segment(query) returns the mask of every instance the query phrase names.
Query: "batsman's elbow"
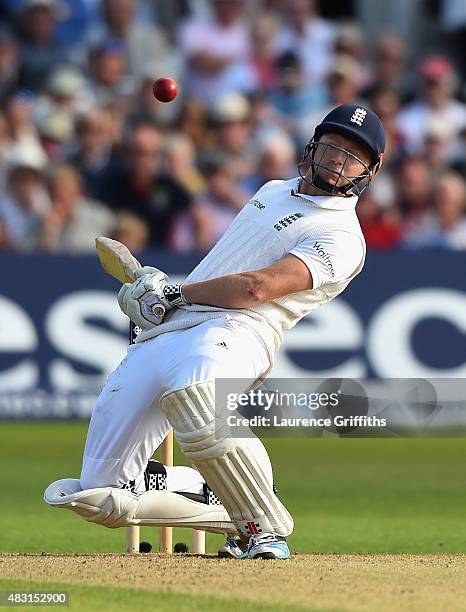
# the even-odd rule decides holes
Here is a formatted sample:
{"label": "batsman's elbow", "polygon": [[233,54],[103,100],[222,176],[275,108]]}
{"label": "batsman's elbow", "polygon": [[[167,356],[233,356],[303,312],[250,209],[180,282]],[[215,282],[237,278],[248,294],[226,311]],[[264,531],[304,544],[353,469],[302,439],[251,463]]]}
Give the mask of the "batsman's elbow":
{"label": "batsman's elbow", "polygon": [[252,273],[245,274],[246,279],[244,290],[245,294],[244,296],[247,302],[251,305],[255,305],[262,304],[268,301],[269,297],[267,294],[266,286],[262,278],[258,274]]}

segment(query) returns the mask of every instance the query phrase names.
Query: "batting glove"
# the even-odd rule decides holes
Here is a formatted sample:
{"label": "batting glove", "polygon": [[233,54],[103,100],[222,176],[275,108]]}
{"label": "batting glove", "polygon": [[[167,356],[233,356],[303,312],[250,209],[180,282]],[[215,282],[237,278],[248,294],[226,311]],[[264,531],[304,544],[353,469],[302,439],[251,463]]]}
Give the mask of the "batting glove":
{"label": "batting glove", "polygon": [[132,283],[123,284],[118,295],[118,300],[121,310],[137,325],[143,329],[149,329],[162,323],[166,312],[173,308],[187,303],[182,293],[180,285],[167,284],[167,275],[156,268],[146,266],[135,271],[136,280]]}

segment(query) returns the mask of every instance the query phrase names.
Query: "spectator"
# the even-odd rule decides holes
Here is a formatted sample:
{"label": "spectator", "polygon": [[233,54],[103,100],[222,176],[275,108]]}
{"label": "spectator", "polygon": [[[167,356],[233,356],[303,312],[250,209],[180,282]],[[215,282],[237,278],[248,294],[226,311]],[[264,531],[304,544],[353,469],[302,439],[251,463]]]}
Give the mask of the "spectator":
{"label": "spectator", "polygon": [[146,223],[140,217],[124,211],[117,214],[115,227],[111,236],[116,240],[123,243],[132,253],[137,254],[148,248],[149,244],[149,229]]}
{"label": "spectator", "polygon": [[354,103],[358,95],[358,86],[360,71],[360,66],[355,60],[348,56],[339,56],[329,69],[326,83],[328,90],[328,104],[317,111],[309,113],[300,123],[299,131],[302,139],[299,144],[299,148],[304,147],[310,137],[314,132],[315,128],[321,121],[326,114],[336,106],[343,104]]}
{"label": "spectator", "polygon": [[464,43],[466,35],[466,6],[463,0],[444,0],[441,4],[441,18],[443,27],[447,36],[446,42],[449,50],[454,56],[463,86],[466,80],[466,64],[464,50]]}
{"label": "spectator", "polygon": [[101,0],[59,0],[60,17],[57,24],[56,33],[57,39],[66,52],[73,64],[83,66],[85,61],[88,43],[88,33],[96,29],[98,21],[98,6]]}
{"label": "spectator", "polygon": [[69,156],[68,161],[77,169],[83,180],[84,193],[91,198],[97,197],[101,176],[112,161],[112,147],[111,118],[98,107],[78,117],[75,127],[77,141],[77,149]]}
{"label": "spectator", "polygon": [[179,116],[178,125],[179,129],[191,139],[197,149],[201,150],[212,145],[213,139],[213,132],[208,129],[207,115],[205,107],[197,101],[188,98],[184,103]]}
{"label": "spectator", "polygon": [[422,96],[402,110],[399,116],[399,127],[405,139],[410,152],[416,154],[422,154],[424,141],[427,127],[430,121],[435,119],[442,120],[450,125],[452,130],[452,137],[448,155],[453,158],[459,147],[459,139],[461,131],[466,128],[466,106],[453,98],[455,77],[452,65],[446,58],[433,56],[429,58],[422,64],[420,71],[423,81],[423,87]]}
{"label": "spectator", "polygon": [[277,21],[272,15],[266,14],[262,14],[257,18],[252,27],[251,36],[252,51],[250,61],[256,85],[256,90],[261,91],[269,91],[276,86],[276,54],[273,47],[273,41],[278,25]]}
{"label": "spectator", "polygon": [[192,142],[189,137],[182,133],[174,133],[168,137],[165,149],[165,161],[167,173],[182,184],[193,197],[197,197],[203,193],[205,189],[205,181],[196,166],[196,152]]}
{"label": "spectator", "polygon": [[410,232],[408,244],[410,248],[433,248],[466,250],[466,219],[464,215],[466,204],[466,193],[464,181],[457,174],[449,173],[440,178],[435,185],[433,191],[433,201],[435,208],[428,212],[423,219],[422,223],[417,226],[415,231]]}
{"label": "spectator", "polygon": [[46,91],[53,108],[69,112],[74,114],[89,106],[90,100],[82,100],[84,85],[84,79],[80,72],[73,68],[68,66],[63,66],[54,71],[50,76],[47,83]]}
{"label": "spectator", "polygon": [[95,238],[100,235],[108,235],[112,232],[115,225],[115,217],[106,207],[99,203],[88,199],[83,196],[81,179],[78,174],[70,165],[59,165],[53,169],[48,178],[48,183],[50,199],[50,208],[45,218],[41,238],[41,248],[49,252],[70,253],[80,253],[93,252],[95,248]]}
{"label": "spectator", "polygon": [[5,145],[5,159],[27,158],[36,160],[39,165],[45,164],[47,160],[46,154],[40,143],[38,135],[31,118],[33,98],[25,94],[18,92],[8,97],[4,104],[4,113],[7,129],[7,139]]}
{"label": "spectator", "polygon": [[72,121],[78,112],[82,112],[91,106],[92,100],[86,92],[84,77],[75,69],[68,66],[63,66],[54,71],[49,77],[43,94],[36,99],[34,107],[34,121],[39,122],[50,116],[57,112],[63,114],[67,113]]}
{"label": "spectator", "polygon": [[216,148],[223,151],[228,155],[230,168],[234,176],[239,180],[250,174],[255,165],[255,151],[253,150],[251,116],[251,108],[247,99],[238,94],[227,94],[219,99],[213,109],[212,114],[215,130]]}
{"label": "spectator", "polygon": [[360,82],[361,66],[355,60],[348,56],[339,56],[330,67],[326,81],[327,86],[330,98],[330,104],[327,108],[333,107],[339,105],[353,102],[357,99],[359,92],[358,82]]}
{"label": "spectator", "polygon": [[180,26],[178,34],[179,45],[187,61],[186,86],[188,94],[208,105],[212,104],[219,97],[230,92],[250,92],[255,88],[254,75],[248,63],[251,51],[250,31],[244,16],[243,0],[210,0],[213,15],[208,18],[191,18]]}
{"label": "spectator", "polygon": [[384,155],[384,164],[390,161],[393,156],[399,153],[403,145],[403,140],[399,129],[397,120],[400,107],[400,100],[396,90],[384,87],[380,87],[372,90],[370,100],[370,105],[380,118],[384,126],[387,144]]}
{"label": "spectator", "polygon": [[292,178],[296,175],[295,156],[295,151],[293,143],[288,135],[284,134],[274,134],[262,144],[261,150],[259,152],[258,168],[256,173],[246,179],[244,184],[247,192],[253,194],[263,185],[271,180],[282,179],[287,180]]}
{"label": "spectator", "polygon": [[10,251],[12,250],[12,246],[6,229],[6,225],[0,217],[0,251]]}
{"label": "spectator", "polygon": [[22,155],[10,160],[10,165],[7,177],[7,185],[5,194],[0,198],[0,219],[12,248],[19,251],[33,251],[37,249],[39,244],[43,221],[48,210],[49,203],[45,188],[45,184],[40,161],[22,154]]}
{"label": "spectator", "polygon": [[173,54],[169,47],[168,42],[163,32],[153,24],[146,21],[143,25],[136,18],[137,0],[102,0],[101,7],[104,23],[101,29],[91,35],[95,42],[101,43],[110,38],[119,41],[122,46],[128,71],[132,75],[137,79],[141,76],[147,62],[155,58],[159,61],[168,61],[169,53]]}
{"label": "spectator", "polygon": [[15,38],[11,31],[4,27],[0,27],[0,100],[4,99],[9,95],[18,89],[18,74],[19,52],[19,48]]}
{"label": "spectator", "polygon": [[224,154],[222,150],[212,151],[205,155],[201,163],[201,167],[206,183],[207,189],[198,206],[198,211],[204,215],[208,222],[203,225],[203,232],[199,234],[199,238],[196,245],[199,250],[204,251],[209,250],[220,238],[248,199],[248,195],[235,184],[235,176],[231,169],[228,156]]}
{"label": "spectator", "polygon": [[100,107],[112,104],[118,106],[126,112],[130,107],[135,91],[135,83],[133,78],[126,75],[126,63],[123,44],[117,39],[105,39],[90,52],[89,60],[91,77],[88,83],[89,93],[95,105]]}
{"label": "spectator", "polygon": [[451,172],[438,180],[434,188],[433,197],[438,217],[437,224],[438,230],[442,235],[446,241],[449,247],[453,249],[466,251],[466,187],[465,182],[460,176],[455,173]]}
{"label": "spectator", "polygon": [[8,136],[7,125],[4,115],[0,111],[0,194],[3,194],[5,187],[5,182],[8,163],[6,149],[6,145]]}
{"label": "spectator", "polygon": [[396,177],[397,205],[402,214],[403,224],[403,239],[406,245],[415,245],[418,238],[431,224],[431,217],[433,208],[432,195],[432,181],[426,161],[419,157],[408,157],[400,163]]}
{"label": "spectator", "polygon": [[451,165],[452,169],[456,171],[466,179],[466,128],[461,131],[460,135],[459,146],[456,154],[451,161]]}
{"label": "spectator", "polygon": [[100,199],[107,204],[115,211],[125,210],[137,215],[148,224],[150,231],[150,245],[168,248],[172,246],[174,224],[181,214],[192,215],[192,197],[179,182],[161,172],[162,155],[164,143],[162,134],[156,126],[147,123],[135,126],[126,138],[121,162],[106,175],[99,191],[101,195]]}
{"label": "spectator", "polygon": [[311,113],[319,112],[328,102],[328,97],[325,88],[321,86],[311,86],[306,83],[299,58],[295,53],[289,51],[278,57],[276,65],[277,79],[277,86],[270,95],[271,103],[281,120],[282,127],[286,129],[299,144],[300,141],[301,121]]}
{"label": "spectator", "polygon": [[40,91],[47,80],[48,75],[61,65],[67,62],[65,53],[56,38],[57,16],[58,7],[54,0],[25,0],[20,16],[21,29],[23,36],[20,57],[20,85],[34,92]]}
{"label": "spectator", "polygon": [[125,129],[125,120],[126,114],[121,105],[117,102],[114,104],[110,103],[102,107],[101,109],[108,119],[107,123],[109,132],[110,145],[113,153],[117,155],[121,152],[123,133]]}
{"label": "spectator", "polygon": [[360,67],[357,84],[359,91],[368,85],[370,78],[371,72],[364,43],[364,38],[361,29],[355,21],[346,21],[337,27],[335,36],[334,51],[336,57],[343,56],[348,56],[357,62]]}
{"label": "spectator", "polygon": [[250,97],[250,101],[251,145],[256,155],[263,145],[275,136],[290,138],[291,137],[288,133],[280,118],[270,102],[270,96],[262,92]]}
{"label": "spectator", "polygon": [[363,97],[372,97],[374,90],[395,90],[404,102],[408,94],[407,86],[404,80],[404,68],[406,53],[405,43],[396,35],[389,33],[384,33],[376,41],[374,54],[375,60],[372,72],[372,76],[367,88],[363,93]]}
{"label": "spectator", "polygon": [[433,118],[428,123],[426,127],[425,137],[423,149],[424,149],[424,157],[428,165],[430,174],[434,180],[439,178],[447,172],[449,167],[448,152],[449,141],[452,135],[450,125],[441,119]]}
{"label": "spectator", "polygon": [[[209,151],[201,158],[200,163],[201,170],[206,182],[206,190],[204,196],[204,201],[211,200],[223,205],[231,212],[234,218],[237,213],[245,204],[248,198],[247,194],[242,189],[238,188],[235,182],[235,176],[231,169],[230,160],[228,155],[222,149]],[[214,241],[215,243],[226,229],[232,219],[231,218],[222,229],[219,224],[217,228],[217,236]]]}
{"label": "spectator", "polygon": [[73,123],[69,114],[62,111],[58,111],[46,117],[39,122],[38,129],[41,145],[50,161],[56,162],[64,159],[74,134],[73,131]]}
{"label": "spectator", "polygon": [[379,249],[384,250],[396,247],[400,244],[402,233],[400,216],[394,208],[388,208],[380,206],[374,197],[372,191],[371,187],[362,194],[356,209],[358,217],[366,242],[367,249]]}
{"label": "spectator", "polygon": [[[402,141],[397,124],[397,119],[400,103],[399,98],[395,90],[385,88],[381,88],[373,90],[370,102],[370,106],[378,115],[381,119],[385,128],[386,142],[386,146],[383,159],[383,164],[377,175],[377,180],[370,184],[370,194],[368,194],[368,199],[373,200],[384,212],[389,211],[395,206],[395,186],[396,176],[393,171],[397,161],[404,154]],[[391,215],[389,221],[389,232],[393,224]],[[385,215],[383,219],[385,222]]]}
{"label": "spectator", "polygon": [[277,54],[287,51],[296,52],[300,58],[301,63],[304,68],[306,78],[309,84],[315,85],[324,81],[334,57],[334,50],[335,34],[333,26],[325,20],[319,17],[315,0],[282,0],[280,4],[282,9],[283,23],[276,34],[274,44]]}

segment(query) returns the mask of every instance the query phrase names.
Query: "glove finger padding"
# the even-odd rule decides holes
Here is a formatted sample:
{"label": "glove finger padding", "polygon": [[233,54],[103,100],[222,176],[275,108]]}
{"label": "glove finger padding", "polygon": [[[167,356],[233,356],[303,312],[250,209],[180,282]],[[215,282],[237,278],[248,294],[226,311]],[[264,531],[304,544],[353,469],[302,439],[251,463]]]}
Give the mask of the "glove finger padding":
{"label": "glove finger padding", "polygon": [[142,328],[143,330],[152,328],[153,326],[161,323],[162,319],[155,317],[151,312],[150,318],[143,313],[140,302],[137,300],[129,300],[127,305],[126,312],[131,321],[135,324]]}
{"label": "glove finger padding", "polygon": [[[126,283],[121,288],[118,294],[118,301],[121,311],[134,323],[143,329],[150,329],[155,325],[160,324],[162,319],[159,317],[155,317],[152,312],[150,313],[151,317],[150,318],[143,316],[140,302],[136,299],[133,299],[133,284]],[[143,288],[143,294],[148,292]]]}
{"label": "glove finger padding", "polygon": [[118,301],[121,311],[128,316],[132,322],[144,329],[149,329],[162,323],[164,316],[159,314],[155,314],[154,308],[161,304],[166,311],[166,306],[164,306],[158,296],[158,292],[162,293],[163,287],[165,280],[160,275],[154,274],[146,274],[131,284],[127,283],[122,286],[118,294]]}
{"label": "glove finger padding", "polygon": [[156,290],[156,287],[157,281],[154,282],[150,275],[145,275],[138,279],[131,285],[126,298],[128,300],[134,299],[138,300],[148,292]]}
{"label": "glove finger padding", "polygon": [[154,267],[148,266],[143,267],[139,268],[134,271],[134,276],[135,280],[143,276],[148,274],[156,276],[161,280],[167,280],[168,276],[162,271]]}
{"label": "glove finger padding", "polygon": [[[152,290],[145,287],[145,279],[140,279],[132,284],[124,284],[118,294],[118,300],[121,310],[134,322],[131,315],[134,314],[134,309],[132,306],[132,302],[139,303],[139,299]],[[139,306],[136,311],[140,312]]]}
{"label": "glove finger padding", "polygon": [[126,309],[126,296],[131,285],[130,283],[125,283],[127,284],[123,284],[118,293],[117,298],[119,305],[120,308],[124,314],[127,314]]}
{"label": "glove finger padding", "polygon": [[118,294],[118,300],[121,308],[124,313],[129,315],[127,310],[131,301],[134,300],[138,300],[148,293],[154,292],[158,292],[160,283],[161,282],[148,275],[144,275],[144,276],[135,281],[131,284],[128,283],[123,285]]}

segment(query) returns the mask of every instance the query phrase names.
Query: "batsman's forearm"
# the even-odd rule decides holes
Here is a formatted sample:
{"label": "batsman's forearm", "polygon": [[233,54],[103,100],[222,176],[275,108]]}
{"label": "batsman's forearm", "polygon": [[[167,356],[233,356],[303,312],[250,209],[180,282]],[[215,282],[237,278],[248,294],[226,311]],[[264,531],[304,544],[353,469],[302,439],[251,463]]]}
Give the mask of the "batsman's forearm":
{"label": "batsman's forearm", "polygon": [[263,281],[259,272],[245,272],[204,281],[183,285],[183,293],[187,301],[191,303],[203,304],[225,308],[246,308],[263,303],[272,299],[266,293]]}
{"label": "batsman's forearm", "polygon": [[296,292],[313,289],[312,277],[305,263],[295,256],[290,254],[266,268],[229,275],[195,283],[183,285],[183,294],[189,303],[205,304],[225,308],[250,308]]}

